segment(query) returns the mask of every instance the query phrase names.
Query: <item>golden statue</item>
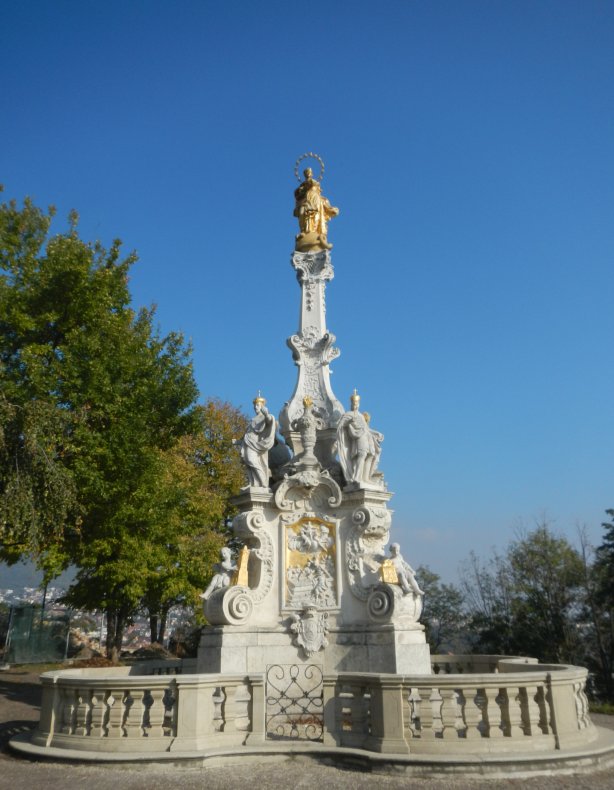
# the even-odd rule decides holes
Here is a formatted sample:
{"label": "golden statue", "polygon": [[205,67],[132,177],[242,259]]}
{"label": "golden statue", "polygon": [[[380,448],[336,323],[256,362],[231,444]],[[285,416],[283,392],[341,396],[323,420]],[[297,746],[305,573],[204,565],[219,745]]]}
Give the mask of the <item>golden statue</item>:
{"label": "golden statue", "polygon": [[312,168],[306,168],[303,172],[304,180],[295,191],[295,205],[294,214],[298,219],[300,232],[296,237],[295,250],[305,252],[331,249],[332,245],[327,242],[327,226],[328,220],[339,214],[339,209],[331,205],[328,199],[321,194],[321,186],[320,182],[323,176],[324,166],[320,157],[310,152],[300,157],[296,164],[295,173],[298,179],[298,163],[305,157],[315,158],[320,162],[321,170],[319,178],[314,178]]}

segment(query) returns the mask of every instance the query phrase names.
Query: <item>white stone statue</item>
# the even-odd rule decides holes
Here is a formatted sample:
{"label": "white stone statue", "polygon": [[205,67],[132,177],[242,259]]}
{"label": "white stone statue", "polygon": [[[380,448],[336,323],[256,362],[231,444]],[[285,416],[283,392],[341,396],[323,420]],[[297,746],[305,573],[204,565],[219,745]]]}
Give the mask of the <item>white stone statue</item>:
{"label": "white stone statue", "polygon": [[229,586],[236,571],[237,567],[232,558],[231,548],[223,547],[220,552],[220,562],[215,564],[214,569],[216,572],[206,590],[200,596],[203,600],[207,601],[215,591]]}
{"label": "white stone statue", "polygon": [[336,445],[342,470],[347,483],[382,485],[381,474],[375,475],[377,466],[381,452],[381,443],[384,439],[383,435],[371,429],[365,416],[359,411],[360,397],[355,390],[350,399],[352,409],[343,415],[338,424]]}
{"label": "white stone statue", "polygon": [[268,411],[266,407],[266,400],[259,394],[253,401],[255,413],[242,440],[239,441],[241,458],[246,468],[250,487],[269,488],[269,478],[268,454],[275,442],[276,426],[276,420]]}
{"label": "white stone statue", "polygon": [[417,595],[423,596],[424,592],[420,588],[416,580],[414,570],[404,559],[401,553],[399,543],[392,543],[390,546],[390,562],[396,571],[398,583],[405,595],[411,592]]}

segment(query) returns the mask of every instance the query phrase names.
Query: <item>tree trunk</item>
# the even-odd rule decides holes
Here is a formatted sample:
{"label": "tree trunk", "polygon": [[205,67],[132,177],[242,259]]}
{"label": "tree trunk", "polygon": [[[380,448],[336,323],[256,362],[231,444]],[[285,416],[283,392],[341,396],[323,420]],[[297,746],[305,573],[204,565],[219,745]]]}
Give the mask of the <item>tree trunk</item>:
{"label": "tree trunk", "polygon": [[164,609],[161,614],[160,619],[158,635],[158,639],[157,640],[160,645],[163,645],[163,640],[164,642],[167,620],[168,614],[168,610]]}
{"label": "tree trunk", "polygon": [[150,631],[150,641],[152,644],[158,641],[158,615],[150,613],[149,617]]}
{"label": "tree trunk", "polygon": [[162,645],[165,635],[168,613],[168,608],[162,610],[158,613],[149,612],[150,638],[150,642]]}
{"label": "tree trunk", "polygon": [[122,646],[126,620],[125,616],[120,610],[112,609],[107,609],[107,623],[106,652],[107,658],[111,660],[114,664],[118,665]]}

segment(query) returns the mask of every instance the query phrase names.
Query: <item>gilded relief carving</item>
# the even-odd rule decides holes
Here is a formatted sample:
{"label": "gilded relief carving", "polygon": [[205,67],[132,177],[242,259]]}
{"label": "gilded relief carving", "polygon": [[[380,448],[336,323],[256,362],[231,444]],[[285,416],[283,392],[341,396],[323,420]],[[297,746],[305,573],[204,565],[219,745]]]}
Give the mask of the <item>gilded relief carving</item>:
{"label": "gilded relief carving", "polygon": [[285,525],[286,565],[285,572],[286,578],[285,601],[288,608],[301,609],[307,606],[316,606],[320,608],[335,608],[337,603],[336,556],[336,524],[312,515],[307,515],[293,523]]}

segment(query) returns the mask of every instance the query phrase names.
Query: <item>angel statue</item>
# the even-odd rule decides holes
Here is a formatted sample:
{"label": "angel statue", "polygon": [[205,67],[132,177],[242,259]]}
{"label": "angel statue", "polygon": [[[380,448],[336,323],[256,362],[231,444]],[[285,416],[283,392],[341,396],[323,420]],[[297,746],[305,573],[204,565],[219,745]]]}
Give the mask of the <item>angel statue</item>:
{"label": "angel statue", "polygon": [[228,587],[237,569],[236,565],[232,559],[231,549],[227,547],[223,547],[220,552],[220,562],[214,565],[215,574],[207,588],[199,597],[204,600],[207,601],[216,590]]}
{"label": "angel statue", "polygon": [[250,422],[244,437],[237,442],[240,448],[240,454],[247,471],[249,486],[254,487],[269,488],[269,478],[268,454],[274,444],[276,432],[276,419],[267,411],[265,398],[259,394],[253,401],[255,415]]}
{"label": "angel statue", "polygon": [[416,580],[414,570],[404,559],[400,550],[400,544],[393,542],[390,546],[390,559],[387,561],[393,566],[397,576],[397,581],[405,595],[412,593],[423,596],[424,592],[420,588]]}

